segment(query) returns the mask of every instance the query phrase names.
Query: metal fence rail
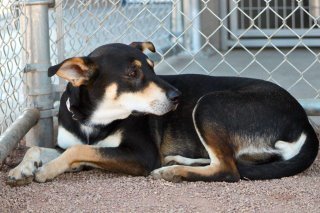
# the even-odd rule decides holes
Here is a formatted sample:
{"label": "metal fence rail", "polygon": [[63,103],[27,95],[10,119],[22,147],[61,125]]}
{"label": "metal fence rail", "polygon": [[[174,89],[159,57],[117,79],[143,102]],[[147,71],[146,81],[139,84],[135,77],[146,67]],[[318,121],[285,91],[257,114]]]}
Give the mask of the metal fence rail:
{"label": "metal fence rail", "polygon": [[[100,45],[115,42],[129,43],[133,41],[152,41],[158,50],[157,54],[150,55],[156,62],[156,73],[161,74],[173,74],[196,73],[217,76],[239,76],[259,78],[275,82],[285,88],[298,99],[303,99],[304,106],[311,106],[313,114],[320,108],[320,34],[319,15],[320,3],[316,0],[210,0],[203,0],[199,1],[191,0],[55,0],[48,11],[49,23],[49,39],[51,64],[55,64],[69,57],[86,55]],[[14,0],[5,0],[0,2],[0,61],[0,133],[14,120],[24,106],[28,105],[22,89],[24,81],[22,79],[24,67],[30,63],[38,63],[34,59],[30,48],[27,48],[22,37],[27,38],[28,22],[24,9],[25,5],[38,4],[49,1],[45,0],[27,0],[19,1],[19,8]],[[54,79],[54,89],[60,93],[64,88],[65,81]],[[46,112],[41,112],[42,117],[51,115],[46,105]],[[31,17],[38,14],[26,13]],[[19,22],[22,18],[27,22]]]}

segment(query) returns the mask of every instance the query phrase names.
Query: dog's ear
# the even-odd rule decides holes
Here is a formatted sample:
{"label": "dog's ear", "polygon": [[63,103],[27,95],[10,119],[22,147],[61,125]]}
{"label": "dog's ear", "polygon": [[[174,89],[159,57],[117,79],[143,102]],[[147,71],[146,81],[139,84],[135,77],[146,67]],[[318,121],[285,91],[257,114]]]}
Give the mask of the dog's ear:
{"label": "dog's ear", "polygon": [[156,50],[152,42],[146,41],[148,42],[132,42],[130,45],[130,46],[138,49],[142,51],[142,52],[146,50],[147,49],[148,49],[152,52],[156,52]]}
{"label": "dog's ear", "polygon": [[48,76],[51,77],[56,74],[60,77],[65,79],[72,83],[73,86],[78,87],[81,85],[86,85],[96,70],[94,65],[92,61],[87,57],[76,57],[68,59],[67,59],[61,63],[54,66],[51,66],[48,70]]}

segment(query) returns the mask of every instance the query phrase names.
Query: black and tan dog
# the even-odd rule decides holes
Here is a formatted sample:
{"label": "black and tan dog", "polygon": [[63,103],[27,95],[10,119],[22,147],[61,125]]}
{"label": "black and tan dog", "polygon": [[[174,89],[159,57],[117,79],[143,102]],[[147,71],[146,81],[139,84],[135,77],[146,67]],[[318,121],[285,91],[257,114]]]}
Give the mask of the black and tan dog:
{"label": "black and tan dog", "polygon": [[24,184],[31,181],[46,182],[67,171],[79,170],[83,166],[90,166],[133,175],[150,175],[170,181],[237,181],[241,178],[248,179],[271,179],[294,175],[303,171],[311,165],[317,155],[319,142],[304,110],[288,92],[273,83],[260,80],[232,77],[213,77],[198,75],[157,76],[154,72],[153,63],[142,51],[146,49],[155,51],[153,44],[149,42],[135,42],[130,45],[118,44],[109,44],[98,48],[86,57],[79,57],[68,59],[59,64],[49,68],[49,76],[57,75],[69,81],[60,103],[58,137],[58,145],[64,152],[53,149],[34,147],[29,149],[20,165],[9,172],[8,183],[14,185]]}

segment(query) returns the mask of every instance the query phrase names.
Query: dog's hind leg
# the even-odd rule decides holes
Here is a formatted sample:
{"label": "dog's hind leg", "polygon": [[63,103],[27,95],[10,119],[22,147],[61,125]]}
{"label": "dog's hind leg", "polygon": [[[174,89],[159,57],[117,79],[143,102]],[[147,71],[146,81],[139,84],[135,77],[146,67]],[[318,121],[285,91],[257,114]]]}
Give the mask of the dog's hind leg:
{"label": "dog's hind leg", "polygon": [[49,148],[35,147],[31,147],[26,153],[23,159],[19,165],[13,169],[9,171],[8,177],[7,180],[7,184],[14,186],[23,185],[30,183],[34,179],[34,175],[37,169],[43,165],[56,158],[62,153],[58,151],[59,150]]}
{"label": "dog's hind leg", "polygon": [[229,138],[225,130],[209,120],[210,120],[211,109],[206,109],[207,104],[201,105],[204,100],[202,98],[198,103],[193,112],[193,116],[194,126],[199,138],[209,155],[210,159],[210,164],[205,166],[188,166],[176,165],[163,167],[154,171],[150,174],[156,178],[162,178],[166,180],[176,182],[184,180],[191,181],[218,181],[235,182],[240,180],[240,176],[236,166],[235,160],[232,148],[229,142]]}

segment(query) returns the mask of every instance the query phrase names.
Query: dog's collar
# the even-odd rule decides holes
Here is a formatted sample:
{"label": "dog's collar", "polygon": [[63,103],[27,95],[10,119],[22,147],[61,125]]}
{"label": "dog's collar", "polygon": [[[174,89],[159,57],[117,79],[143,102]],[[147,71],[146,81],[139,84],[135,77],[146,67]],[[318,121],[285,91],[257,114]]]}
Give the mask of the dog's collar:
{"label": "dog's collar", "polygon": [[68,98],[66,102],[66,106],[68,111],[71,113],[73,121],[74,120],[79,121],[76,117],[74,113],[70,108],[71,108],[70,105],[70,98]]}
{"label": "dog's collar", "polygon": [[66,106],[69,112],[71,112],[73,114],[71,110],[70,109],[70,98],[68,98],[66,102]]}
{"label": "dog's collar", "polygon": [[73,106],[71,106],[70,99],[69,97],[66,102],[66,105],[67,109],[71,114],[72,119],[78,122],[83,125],[92,127],[92,125],[90,125],[87,123],[84,115]]}

